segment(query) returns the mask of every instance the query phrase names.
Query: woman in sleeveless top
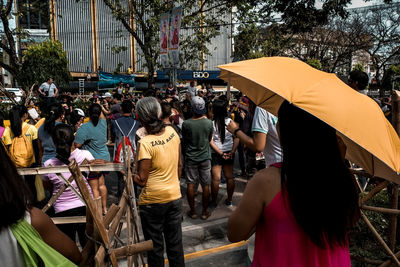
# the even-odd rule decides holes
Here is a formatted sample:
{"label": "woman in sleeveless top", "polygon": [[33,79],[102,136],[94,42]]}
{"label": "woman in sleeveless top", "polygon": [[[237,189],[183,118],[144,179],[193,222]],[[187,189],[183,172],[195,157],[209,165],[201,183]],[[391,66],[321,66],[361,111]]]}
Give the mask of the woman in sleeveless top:
{"label": "woman in sleeveless top", "polygon": [[357,190],[351,176],[344,162],[345,148],[337,137],[334,129],[315,117],[285,101],[278,112],[278,119],[280,139],[283,152],[283,162],[279,164],[274,164],[256,174],[247,186],[242,199],[238,207],[231,215],[228,222],[228,237],[231,242],[235,242],[249,238],[256,231],[255,251],[252,266],[351,266],[348,246],[347,231],[355,222],[359,215]]}
{"label": "woman in sleeveless top", "polygon": [[49,217],[39,209],[32,207],[32,195],[24,181],[18,173],[16,168],[11,160],[8,156],[4,147],[0,145],[0,178],[0,213],[4,215],[0,217],[0,260],[1,266],[26,266],[24,261],[23,250],[19,244],[11,229],[16,227],[24,219],[35,229],[31,229],[32,232],[37,232],[46,244],[70,260],[77,264],[81,261],[81,254],[75,243],[57,228]]}

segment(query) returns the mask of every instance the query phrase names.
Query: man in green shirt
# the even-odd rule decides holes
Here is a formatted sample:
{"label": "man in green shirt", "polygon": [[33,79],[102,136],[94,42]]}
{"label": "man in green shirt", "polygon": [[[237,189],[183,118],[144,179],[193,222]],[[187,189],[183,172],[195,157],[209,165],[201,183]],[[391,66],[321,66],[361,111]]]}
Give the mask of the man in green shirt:
{"label": "man in green shirt", "polygon": [[185,145],[185,170],[187,181],[187,196],[190,209],[188,216],[193,219],[197,218],[194,201],[196,186],[199,182],[202,187],[202,213],[201,218],[204,220],[208,218],[210,214],[207,210],[210,193],[211,173],[211,157],[210,142],[213,131],[212,121],[205,116],[207,109],[203,98],[196,96],[194,96],[191,101],[193,112],[193,117],[185,121],[182,126],[182,131],[183,141]]}

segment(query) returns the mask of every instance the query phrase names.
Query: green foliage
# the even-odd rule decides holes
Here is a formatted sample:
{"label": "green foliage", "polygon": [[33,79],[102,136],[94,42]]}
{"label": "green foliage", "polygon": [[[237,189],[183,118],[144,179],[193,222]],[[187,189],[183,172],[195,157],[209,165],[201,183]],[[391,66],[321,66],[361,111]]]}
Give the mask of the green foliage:
{"label": "green foliage", "polygon": [[[387,260],[388,258],[384,250],[373,235],[367,225],[360,219],[357,224],[352,230],[349,234],[350,254],[359,258],[366,258],[376,260]],[[387,236],[389,217],[380,213],[376,212],[368,211],[363,211],[378,232],[383,238],[387,243]],[[389,199],[388,195],[386,191],[382,191],[379,193],[366,203],[366,205],[389,208]],[[365,266],[364,263],[359,262],[356,260],[352,260],[352,266]],[[399,249],[397,247],[396,251]]]}
{"label": "green foliage", "polygon": [[317,70],[321,70],[322,69],[322,65],[320,61],[320,60],[313,58],[309,59],[305,62],[314,68],[319,69]]}
{"label": "green foliage", "polygon": [[86,115],[87,113],[88,115],[88,110],[90,106],[93,103],[90,101],[83,101],[82,99],[78,99],[74,101],[73,100],[72,105],[73,109],[78,108],[82,109]]}
{"label": "green foliage", "polygon": [[[388,91],[392,90],[392,86],[393,78],[396,76],[400,75],[400,65],[391,65],[385,72],[383,77],[381,87],[384,91]],[[400,80],[398,79],[396,79],[395,84],[395,89],[398,90],[400,89]]]}
{"label": "green foliage", "polygon": [[363,65],[359,63],[357,64],[353,67],[353,70],[365,71],[365,69]]}
{"label": "green foliage", "polygon": [[25,88],[30,88],[35,82],[38,86],[45,81],[51,76],[58,86],[66,86],[71,79],[68,64],[68,60],[66,56],[66,52],[63,50],[62,45],[59,41],[46,41],[42,43],[32,45],[26,50],[24,54],[22,67],[20,73],[17,78],[20,85],[21,85]]}
{"label": "green foliage", "polygon": [[330,18],[334,16],[345,17],[348,13],[344,10],[351,0],[346,0],[338,2],[334,0],[319,1],[322,5],[321,9],[316,7],[316,1],[310,1],[296,0],[292,1],[278,0],[254,0],[250,1],[238,1],[235,13],[235,22],[239,24],[237,33],[235,37],[235,49],[234,54],[235,60],[249,59],[264,56],[277,56],[284,55],[288,50],[294,46],[293,37],[310,31],[317,27],[327,24]]}

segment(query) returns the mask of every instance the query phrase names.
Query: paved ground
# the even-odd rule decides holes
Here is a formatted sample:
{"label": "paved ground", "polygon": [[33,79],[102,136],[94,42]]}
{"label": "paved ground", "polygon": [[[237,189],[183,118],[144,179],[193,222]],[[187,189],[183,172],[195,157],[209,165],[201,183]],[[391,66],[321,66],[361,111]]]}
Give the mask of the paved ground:
{"label": "paved ground", "polygon": [[[252,245],[245,242],[237,244],[231,244],[226,237],[226,225],[229,215],[239,202],[243,193],[247,180],[242,178],[237,177],[235,191],[233,198],[233,206],[228,207],[223,203],[226,198],[226,184],[221,184],[218,199],[218,204],[216,208],[212,210],[211,216],[206,220],[201,220],[199,215],[197,219],[188,218],[186,214],[189,209],[186,197],[186,187],[185,180],[181,180],[181,191],[183,195],[183,220],[182,224],[183,240],[183,244],[185,256],[185,261],[187,266],[205,266],[209,265],[222,266],[247,266],[248,260],[248,246],[251,251]],[[109,191],[109,203],[117,203],[115,195],[117,190],[116,175],[111,173],[107,177],[106,184]],[[197,214],[201,215],[201,187],[199,186],[198,194],[196,197],[196,206]],[[120,261],[120,266],[126,266],[126,261]],[[121,234],[124,235],[124,229]]]}

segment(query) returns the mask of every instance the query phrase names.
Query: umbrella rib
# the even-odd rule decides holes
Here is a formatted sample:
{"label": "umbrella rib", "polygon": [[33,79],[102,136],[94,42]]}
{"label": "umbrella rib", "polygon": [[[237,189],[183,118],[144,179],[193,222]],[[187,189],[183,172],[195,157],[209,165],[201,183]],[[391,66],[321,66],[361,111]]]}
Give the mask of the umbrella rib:
{"label": "umbrella rib", "polygon": [[268,101],[268,100],[277,95],[275,92],[273,95],[269,97],[261,103],[257,106],[261,106]]}
{"label": "umbrella rib", "polygon": [[374,167],[375,167],[374,164],[374,156],[371,152],[372,166],[372,175],[375,176],[375,172]]}

